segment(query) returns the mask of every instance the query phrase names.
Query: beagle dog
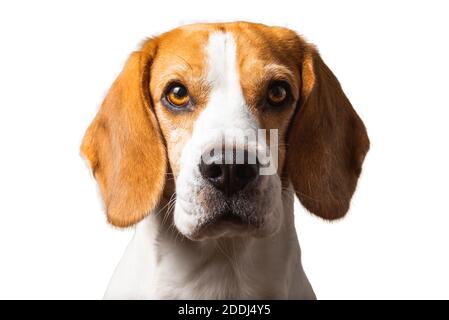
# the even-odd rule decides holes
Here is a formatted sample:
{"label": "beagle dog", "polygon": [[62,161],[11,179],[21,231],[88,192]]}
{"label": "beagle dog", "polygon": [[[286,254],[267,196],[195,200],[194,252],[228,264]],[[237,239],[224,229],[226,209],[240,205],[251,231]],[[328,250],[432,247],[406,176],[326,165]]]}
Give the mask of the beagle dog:
{"label": "beagle dog", "polygon": [[345,95],[337,79],[321,58],[316,48],[289,29],[244,22],[200,24],[184,26],[145,41],[138,51],[131,54],[121,73],[115,81],[84,137],[81,150],[99,185],[108,220],[112,225],[123,228],[135,226],[135,234],[115,272],[105,294],[106,299],[313,299],[315,295],[301,265],[301,256],[294,223],[293,204],[295,194],[308,211],[326,220],[334,220],[344,216],[348,210],[369,144],[366,128]]}

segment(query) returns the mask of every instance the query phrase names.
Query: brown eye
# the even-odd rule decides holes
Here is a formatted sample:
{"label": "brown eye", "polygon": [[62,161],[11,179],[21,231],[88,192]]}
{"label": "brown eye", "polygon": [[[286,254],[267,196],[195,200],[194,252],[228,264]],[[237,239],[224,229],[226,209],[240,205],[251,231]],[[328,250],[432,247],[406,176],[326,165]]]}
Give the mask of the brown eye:
{"label": "brown eye", "polygon": [[267,93],[267,98],[269,103],[274,106],[278,106],[283,104],[287,100],[288,96],[288,86],[286,83],[280,82],[275,82],[270,85],[270,86]]}
{"label": "brown eye", "polygon": [[170,86],[165,95],[166,99],[169,103],[171,105],[177,108],[182,108],[188,106],[190,99],[187,88],[181,84],[176,83],[171,86]]}

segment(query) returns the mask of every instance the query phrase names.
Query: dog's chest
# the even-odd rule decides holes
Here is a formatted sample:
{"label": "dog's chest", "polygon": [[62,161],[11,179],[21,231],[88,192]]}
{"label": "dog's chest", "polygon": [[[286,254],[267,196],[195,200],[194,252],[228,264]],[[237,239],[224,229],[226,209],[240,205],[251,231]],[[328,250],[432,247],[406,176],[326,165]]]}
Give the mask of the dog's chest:
{"label": "dog's chest", "polygon": [[[275,250],[274,246],[268,241],[259,243],[255,240],[226,242],[198,243],[194,246],[190,243],[173,242],[165,240],[158,245],[159,253],[156,258],[154,278],[156,279],[154,292],[157,298],[174,299],[251,299],[286,298],[288,294],[288,285],[286,279],[288,254],[284,253],[280,249]],[[279,259],[272,252],[284,257],[284,263],[279,263]],[[253,241],[250,246],[248,241]]]}
{"label": "dog's chest", "polygon": [[169,266],[162,266],[158,274],[154,293],[158,299],[244,299],[281,298],[286,296],[286,288],[282,286],[282,282],[275,282],[262,274],[267,269],[263,268],[259,272],[256,267],[245,264],[246,261],[231,262],[225,257],[214,257],[214,261],[200,260],[196,263],[188,260],[181,264],[178,260],[176,265]]}
{"label": "dog's chest", "polygon": [[105,296],[109,299],[212,299],[286,299],[290,297],[307,297],[314,294],[308,295],[301,291],[302,286],[307,289],[310,285],[301,270],[299,255],[299,246],[289,240],[291,237],[288,232],[282,232],[276,237],[268,239],[241,239],[232,243],[200,242],[185,241],[162,231],[155,215],[142,222],[114,274]]}

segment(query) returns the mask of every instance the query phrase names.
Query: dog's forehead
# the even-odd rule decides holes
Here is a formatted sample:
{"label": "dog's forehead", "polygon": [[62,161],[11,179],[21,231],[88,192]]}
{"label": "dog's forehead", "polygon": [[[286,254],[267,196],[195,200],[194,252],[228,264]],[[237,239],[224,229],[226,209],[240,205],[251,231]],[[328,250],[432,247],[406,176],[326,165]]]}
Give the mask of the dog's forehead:
{"label": "dog's forehead", "polygon": [[236,23],[208,24],[196,24],[181,27],[163,34],[158,39],[158,45],[157,56],[154,62],[155,74],[162,76],[169,73],[186,72],[193,76],[198,77],[204,76],[209,58],[206,50],[211,34],[221,33],[228,34],[233,38],[236,46],[236,60],[241,77],[243,81],[249,76],[254,75],[254,70],[260,70],[269,65],[279,65],[284,66],[292,70],[296,69],[292,61],[300,61],[296,59],[292,59],[292,55],[300,53],[301,42],[294,32],[288,29],[277,27],[271,27],[260,24],[238,22]]}

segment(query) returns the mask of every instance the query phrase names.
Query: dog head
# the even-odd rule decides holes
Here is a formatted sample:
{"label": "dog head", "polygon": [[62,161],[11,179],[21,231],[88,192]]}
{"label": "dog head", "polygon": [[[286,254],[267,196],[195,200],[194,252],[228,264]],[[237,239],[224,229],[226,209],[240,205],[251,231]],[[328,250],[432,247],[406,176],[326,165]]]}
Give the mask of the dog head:
{"label": "dog head", "polygon": [[111,88],[94,120],[86,132],[81,149],[99,183],[109,222],[120,227],[133,225],[152,212],[158,205],[162,196],[176,193],[173,221],[180,233],[195,240],[225,236],[251,235],[261,237],[275,233],[281,224],[283,211],[281,193],[291,184],[300,201],[311,212],[327,220],[340,218],[347,212],[369,144],[365,127],[343,92],[337,79],[321,59],[317,50],[292,31],[284,28],[239,22],[227,24],[205,24],[185,26],[146,41],[139,51],[133,53]]}

